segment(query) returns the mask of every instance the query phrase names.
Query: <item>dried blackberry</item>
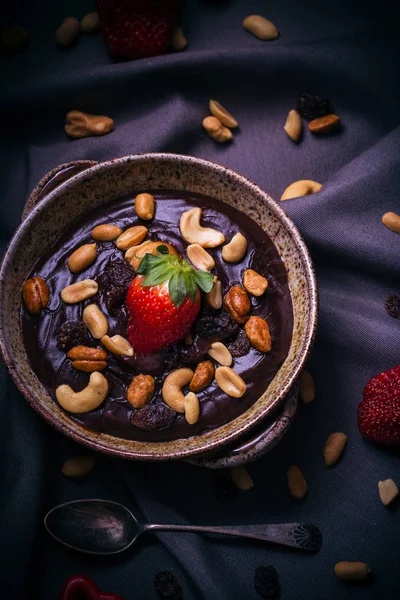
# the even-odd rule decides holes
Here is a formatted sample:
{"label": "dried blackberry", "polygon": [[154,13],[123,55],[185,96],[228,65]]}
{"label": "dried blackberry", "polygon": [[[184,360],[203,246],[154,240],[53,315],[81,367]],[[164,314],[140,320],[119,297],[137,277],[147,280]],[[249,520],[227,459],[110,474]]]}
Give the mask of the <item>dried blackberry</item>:
{"label": "dried blackberry", "polygon": [[197,321],[196,330],[197,335],[212,342],[225,340],[233,336],[239,330],[239,326],[228,313],[222,312],[215,315],[205,314]]}
{"label": "dried blackberry", "polygon": [[202,339],[196,338],[195,339],[192,345],[185,347],[180,350],[180,361],[185,364],[194,363],[198,363],[204,359],[211,345],[211,341]]}
{"label": "dried blackberry", "polygon": [[134,410],[131,417],[131,423],[138,428],[145,431],[150,431],[164,429],[170,426],[175,421],[176,415],[175,411],[164,404],[158,403],[151,403],[138,410]]}
{"label": "dried blackberry", "polygon": [[113,311],[121,306],[125,301],[126,295],[130,285],[136,274],[130,264],[125,260],[121,258],[111,259],[107,264],[103,272],[98,278],[97,282],[99,286],[99,295],[109,311]]}
{"label": "dried blackberry", "polygon": [[254,576],[254,585],[255,589],[260,596],[264,598],[269,598],[273,596],[278,594],[280,590],[280,585],[278,579],[278,574],[274,566],[270,565],[266,566],[259,566],[255,569]]}
{"label": "dried blackberry", "polygon": [[81,345],[89,346],[93,345],[89,336],[88,331],[83,321],[68,321],[63,323],[57,331],[57,348],[63,352],[67,352],[74,347]]}
{"label": "dried blackberry", "polygon": [[299,113],[303,116],[309,119],[315,119],[326,115],[332,112],[330,102],[328,99],[312,95],[308,93],[303,93],[298,100],[296,108]]}
{"label": "dried blackberry", "polygon": [[388,314],[392,317],[400,319],[400,297],[395,294],[391,294],[387,299],[385,305],[386,310]]}
{"label": "dried blackberry", "polygon": [[240,329],[237,335],[236,339],[229,343],[227,346],[232,356],[237,357],[245,356],[250,351],[251,345],[246,333],[243,329]]}
{"label": "dried blackberry", "polygon": [[183,596],[182,592],[182,588],[178,580],[172,573],[168,571],[160,572],[155,576],[154,582],[157,593],[160,600],[182,600]]}

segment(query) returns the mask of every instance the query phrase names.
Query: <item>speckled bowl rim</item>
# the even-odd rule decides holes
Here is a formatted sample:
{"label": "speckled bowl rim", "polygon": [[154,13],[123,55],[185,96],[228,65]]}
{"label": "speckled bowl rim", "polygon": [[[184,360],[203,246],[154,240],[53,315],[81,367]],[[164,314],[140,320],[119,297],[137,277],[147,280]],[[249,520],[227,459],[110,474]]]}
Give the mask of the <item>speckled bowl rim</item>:
{"label": "speckled bowl rim", "polygon": [[[307,329],[301,351],[293,362],[290,374],[274,399],[256,415],[246,419],[244,424],[235,425],[236,419],[218,428],[190,438],[190,447],[174,448],[179,439],[168,442],[134,442],[89,430],[71,419],[65,422],[47,408],[25,382],[9,350],[3,329],[3,309],[0,316],[0,350],[6,365],[18,389],[37,412],[56,428],[79,443],[98,451],[123,458],[153,461],[168,460],[175,460],[211,452],[240,438],[243,434],[262,422],[264,418],[280,405],[301,372],[315,337],[318,317],[318,300],[317,283],[312,261],[305,243],[298,229],[277,202],[252,181],[233,170],[210,161],[194,157],[167,153],[142,153],[144,154],[129,155],[102,162],[73,176],[48,194],[30,213],[17,229],[8,246],[0,267],[0,302],[3,298],[7,285],[4,275],[10,251],[15,247],[45,206],[55,201],[60,194],[69,188],[87,180],[95,173],[111,170],[117,165],[129,164],[142,161],[168,161],[180,167],[195,165],[218,173],[250,189],[252,194],[257,195],[279,219],[289,233],[303,262],[309,295]],[[126,448],[122,444],[135,445],[135,450]],[[42,385],[43,393],[48,394]],[[170,452],[165,450],[170,447]]]}

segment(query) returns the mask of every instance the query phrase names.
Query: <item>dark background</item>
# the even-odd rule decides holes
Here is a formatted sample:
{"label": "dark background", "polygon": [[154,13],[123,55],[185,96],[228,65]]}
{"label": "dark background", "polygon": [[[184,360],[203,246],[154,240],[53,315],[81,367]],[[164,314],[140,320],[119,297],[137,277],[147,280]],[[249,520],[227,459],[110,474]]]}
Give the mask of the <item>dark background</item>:
{"label": "dark background", "polygon": [[[18,224],[25,200],[39,178],[58,164],[75,159],[102,160],[136,152],[165,151],[189,154],[219,162],[248,176],[277,199],[293,180],[310,178],[324,183],[321,193],[283,204],[305,237],[316,265],[321,305],[318,335],[308,367],[316,379],[317,396],[313,404],[300,407],[294,424],[278,448],[249,468],[256,486],[224,506],[215,498],[214,473],[186,464],[152,465],[124,462],[99,456],[95,472],[81,482],[67,480],[59,473],[64,459],[83,450],[51,429],[27,406],[1,365],[0,376],[0,587],[2,600],[28,599],[55,600],[64,579],[74,573],[90,575],[103,590],[121,594],[128,600],[155,600],[153,577],[160,570],[172,570],[182,582],[185,599],[255,600],[252,571],[260,564],[274,564],[279,572],[283,600],[368,600],[380,597],[390,600],[400,598],[399,543],[400,508],[386,509],[379,500],[377,480],[392,478],[400,485],[398,453],[376,448],[361,439],[356,425],[356,409],[366,382],[377,373],[399,363],[400,322],[388,317],[383,306],[389,292],[399,292],[400,241],[379,222],[384,211],[399,211],[399,15],[388,2],[340,2],[234,0],[227,2],[186,1],[182,13],[182,24],[189,43],[185,52],[134,62],[115,63],[109,58],[100,36],[82,36],[71,50],[56,48],[54,33],[65,16],[82,16],[95,8],[90,1],[78,2],[25,2],[8,6],[4,24],[25,24],[30,28],[31,42],[27,52],[1,60],[0,97],[1,121],[0,234],[3,250]],[[137,547],[118,557],[99,559],[66,551],[46,536],[41,525],[45,511],[57,503],[84,497],[101,497],[123,502],[148,521],[219,524],[308,521],[321,527],[325,545],[317,556],[302,555],[256,543],[232,541],[182,534],[143,538]],[[343,122],[340,130],[325,137],[314,137],[306,130],[301,143],[295,146],[282,130],[287,113],[303,90],[329,97]],[[63,129],[65,112],[75,108],[115,118],[115,131],[105,137],[69,141]],[[229,108],[241,124],[231,145],[217,146],[200,127],[211,96]],[[373,566],[373,584],[350,587],[334,577],[333,566],[340,560],[363,560]],[[282,36],[275,42],[261,42],[242,29],[241,20],[250,13],[262,13],[276,24]],[[323,467],[321,449],[328,434],[343,430],[350,438],[341,463],[329,470]],[[287,493],[285,470],[293,461],[301,466],[309,483],[309,496],[300,503]]]}

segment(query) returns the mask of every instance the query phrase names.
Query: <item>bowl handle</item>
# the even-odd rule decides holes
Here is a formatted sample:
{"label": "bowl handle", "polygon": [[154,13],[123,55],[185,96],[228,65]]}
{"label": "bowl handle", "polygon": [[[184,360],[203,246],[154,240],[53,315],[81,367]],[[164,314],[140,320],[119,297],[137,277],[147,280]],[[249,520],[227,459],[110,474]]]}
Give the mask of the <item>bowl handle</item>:
{"label": "bowl handle", "polygon": [[97,161],[85,160],[79,160],[61,164],[49,172],[43,177],[32,191],[25,205],[21,219],[23,221],[37,204],[50,192],[73,176],[97,164]]}

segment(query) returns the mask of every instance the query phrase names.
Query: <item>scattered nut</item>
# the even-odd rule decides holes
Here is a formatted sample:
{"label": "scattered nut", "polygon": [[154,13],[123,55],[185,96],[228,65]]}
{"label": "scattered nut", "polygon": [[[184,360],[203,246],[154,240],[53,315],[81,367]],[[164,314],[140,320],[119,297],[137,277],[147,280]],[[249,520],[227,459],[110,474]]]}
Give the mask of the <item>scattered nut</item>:
{"label": "scattered nut", "polygon": [[195,268],[204,271],[211,271],[215,266],[215,262],[213,258],[203,247],[196,243],[188,246],[186,250],[189,260],[193,264]]}
{"label": "scattered nut", "polygon": [[82,316],[83,320],[90,333],[94,339],[100,339],[107,334],[108,330],[108,323],[107,319],[100,309],[96,304],[90,304],[85,307]]}
{"label": "scattered nut", "polygon": [[202,124],[204,128],[208,133],[211,138],[218,143],[225,143],[231,141],[233,137],[232,132],[226,127],[222,124],[220,120],[213,116],[209,116],[204,119]]}
{"label": "scattered nut", "polygon": [[100,28],[100,20],[99,16],[97,12],[91,12],[83,17],[80,23],[80,29],[83,33],[87,33],[89,34],[97,32]]}
{"label": "scattered nut", "polygon": [[391,479],[379,481],[378,486],[380,498],[382,502],[386,507],[388,505],[398,496],[399,492],[398,488],[395,482]]}
{"label": "scattered nut", "polygon": [[234,484],[241,490],[246,491],[254,487],[254,483],[248,471],[245,466],[231,467],[231,477]]}
{"label": "scattered nut", "polygon": [[215,373],[215,368],[213,363],[209,360],[199,362],[190,383],[189,388],[192,392],[200,392],[211,384],[214,379]]}
{"label": "scattered nut", "polygon": [[90,279],[86,279],[77,282],[65,287],[61,292],[61,297],[64,302],[68,304],[73,304],[81,302],[95,295],[98,291],[98,285],[96,281]]}
{"label": "scattered nut", "polygon": [[335,573],[338,578],[344,581],[348,581],[359,582],[366,580],[371,570],[369,566],[365,563],[361,562],[351,562],[343,561],[335,564]]}
{"label": "scattered nut", "polygon": [[25,281],[22,291],[22,295],[25,306],[29,313],[36,315],[40,313],[47,305],[49,301],[49,289],[47,284],[43,278],[36,276]]}
{"label": "scattered nut", "polygon": [[137,214],[141,219],[145,220],[149,220],[153,219],[155,212],[155,199],[151,194],[147,193],[141,193],[136,196],[135,203],[135,209]]}
{"label": "scattered nut", "polygon": [[283,201],[299,197],[310,195],[318,192],[322,188],[322,184],[312,180],[300,180],[293,183],[286,188],[282,195],[280,200]]}
{"label": "scattered nut", "polygon": [[388,212],[383,215],[382,219],[382,223],[388,228],[392,231],[396,233],[400,233],[400,216],[393,212]]}
{"label": "scattered nut", "polygon": [[107,353],[101,349],[84,346],[76,346],[67,353],[67,357],[72,361],[72,366],[77,370],[86,372],[103,371],[107,366]]}
{"label": "scattered nut", "polygon": [[244,273],[243,281],[243,285],[246,291],[254,296],[258,297],[262,295],[268,287],[268,283],[267,279],[259,274],[255,271],[251,269],[247,269]]}
{"label": "scattered nut", "polygon": [[235,128],[238,126],[238,122],[234,118],[231,113],[229,113],[218,101],[210,99],[209,104],[209,109],[212,115],[218,119],[222,124],[229,128]]}
{"label": "scattered nut", "polygon": [[127,390],[127,400],[133,407],[138,409],[149,403],[153,397],[155,386],[155,379],[150,375],[139,374],[133,378]]}
{"label": "scattered nut", "polygon": [[328,133],[331,129],[339,124],[340,120],[339,116],[332,114],[328,114],[328,115],[320,117],[309,122],[308,129],[313,133]]}
{"label": "scattered nut", "polygon": [[243,27],[248,31],[261,40],[273,40],[278,39],[279,33],[275,25],[270,21],[264,17],[259,15],[250,15],[244,19],[243,23]]}
{"label": "scattered nut", "polygon": [[13,27],[5,28],[0,31],[0,50],[6,54],[10,54],[18,52],[25,50],[29,42],[28,30],[24,27],[18,26]]}
{"label": "scattered nut", "polygon": [[79,34],[80,26],[79,22],[76,18],[72,17],[67,17],[63,22],[57,30],[56,35],[56,41],[59,46],[66,47],[72,46],[77,41]]}
{"label": "scattered nut", "polygon": [[106,398],[109,388],[107,379],[100,372],[93,372],[90,376],[89,383],[81,392],[74,392],[69,385],[62,385],[56,388],[56,397],[60,405],[69,412],[76,414],[82,414],[94,410],[99,407]]}
{"label": "scattered nut", "polygon": [[197,244],[205,248],[210,248],[217,247],[225,241],[225,237],[223,233],[211,228],[205,228],[200,225],[200,220],[202,213],[202,208],[196,207],[182,213],[180,220],[180,230],[183,237],[189,244]]}
{"label": "scattered nut", "polygon": [[194,374],[192,370],[188,368],[180,368],[169,374],[164,381],[162,389],[162,394],[164,402],[171,408],[179,413],[185,413],[185,397],[181,389],[192,380]]}
{"label": "scattered nut", "polygon": [[115,335],[111,337],[105,335],[100,340],[103,345],[112,353],[116,355],[125,356],[134,356],[134,351],[130,343],[123,337],[119,335]]}
{"label": "scattered nut", "polygon": [[144,240],[149,230],[145,227],[140,225],[141,226],[134,226],[127,229],[117,238],[116,243],[117,248],[121,250],[126,250],[131,247],[140,244]]}
{"label": "scattered nut", "polygon": [[245,323],[248,319],[248,315],[251,309],[251,303],[249,298],[247,294],[244,289],[240,286],[233,286],[226,295],[224,301],[224,305],[233,318],[237,323],[241,324]]}
{"label": "scattered nut", "polygon": [[223,343],[219,342],[215,342],[211,344],[209,351],[208,349],[208,354],[221,365],[229,367],[233,361],[231,353],[228,349]]}
{"label": "scattered nut", "polygon": [[182,51],[187,45],[187,40],[184,35],[182,28],[178,26],[175,26],[172,31],[172,34],[170,40],[170,46],[172,50],[177,51]]}
{"label": "scattered nut", "polygon": [[189,392],[184,399],[185,403],[184,408],[185,406],[185,416],[186,420],[190,425],[195,424],[198,420],[200,412],[200,405],[199,400],[195,393]]}
{"label": "scattered nut", "polygon": [[212,308],[217,309],[221,309],[223,301],[222,296],[222,285],[220,281],[215,276],[213,279],[214,285],[210,292],[206,293],[206,301],[208,305]]}
{"label": "scattered nut", "polygon": [[243,396],[246,391],[247,387],[244,381],[234,370],[226,366],[222,366],[217,368],[215,372],[215,376],[217,384],[227,395],[232,397],[239,398]]}
{"label": "scattered nut", "polygon": [[335,464],[339,459],[346,445],[347,441],[347,435],[341,432],[337,432],[330,435],[327,439],[324,446],[323,451],[325,466],[331,466]]}
{"label": "scattered nut", "polygon": [[287,134],[293,141],[297,142],[301,136],[302,130],[302,124],[300,116],[298,112],[294,109],[289,111],[287,119],[285,124],[284,129]]}
{"label": "scattered nut", "polygon": [[110,117],[88,114],[78,110],[74,110],[67,113],[65,125],[65,130],[68,135],[73,138],[79,138],[91,136],[100,136],[111,132],[114,126],[114,122]]}
{"label": "scattered nut", "polygon": [[78,273],[84,270],[92,264],[96,260],[97,254],[97,247],[96,243],[83,245],[73,252],[69,258],[67,263],[69,270],[73,273]]}
{"label": "scattered nut", "polygon": [[245,330],[250,342],[255,349],[261,352],[265,353],[271,351],[271,337],[268,324],[263,318],[256,316],[251,316],[245,325]]}
{"label": "scattered nut", "polygon": [[133,247],[129,248],[125,254],[125,259],[128,260],[135,271],[137,270],[139,266],[141,261],[145,254],[150,253],[156,255],[158,246],[165,245],[168,249],[170,254],[174,255],[178,255],[177,251],[171,244],[161,241],[153,241],[147,240],[141,244]]}
{"label": "scattered nut", "polygon": [[81,478],[86,476],[90,474],[93,470],[95,465],[95,461],[94,457],[90,456],[75,456],[70,458],[65,461],[62,467],[62,474],[67,477],[74,478]]}
{"label": "scattered nut", "polygon": [[238,231],[233,237],[229,243],[222,248],[222,257],[226,262],[231,263],[239,262],[243,258],[246,253],[247,247],[247,241],[245,237]]}
{"label": "scattered nut", "polygon": [[287,476],[289,492],[294,498],[299,499],[303,499],[307,493],[308,489],[307,483],[303,474],[297,465],[291,465],[287,470]]}
{"label": "scattered nut", "polygon": [[117,238],[122,234],[122,230],[118,227],[114,225],[110,224],[102,224],[97,226],[92,230],[91,234],[92,238],[98,241],[113,241]]}
{"label": "scattered nut", "polygon": [[307,404],[313,401],[315,397],[315,385],[314,380],[311,374],[307,371],[303,370],[300,374],[298,381],[299,387],[299,396],[301,401],[305,404]]}

